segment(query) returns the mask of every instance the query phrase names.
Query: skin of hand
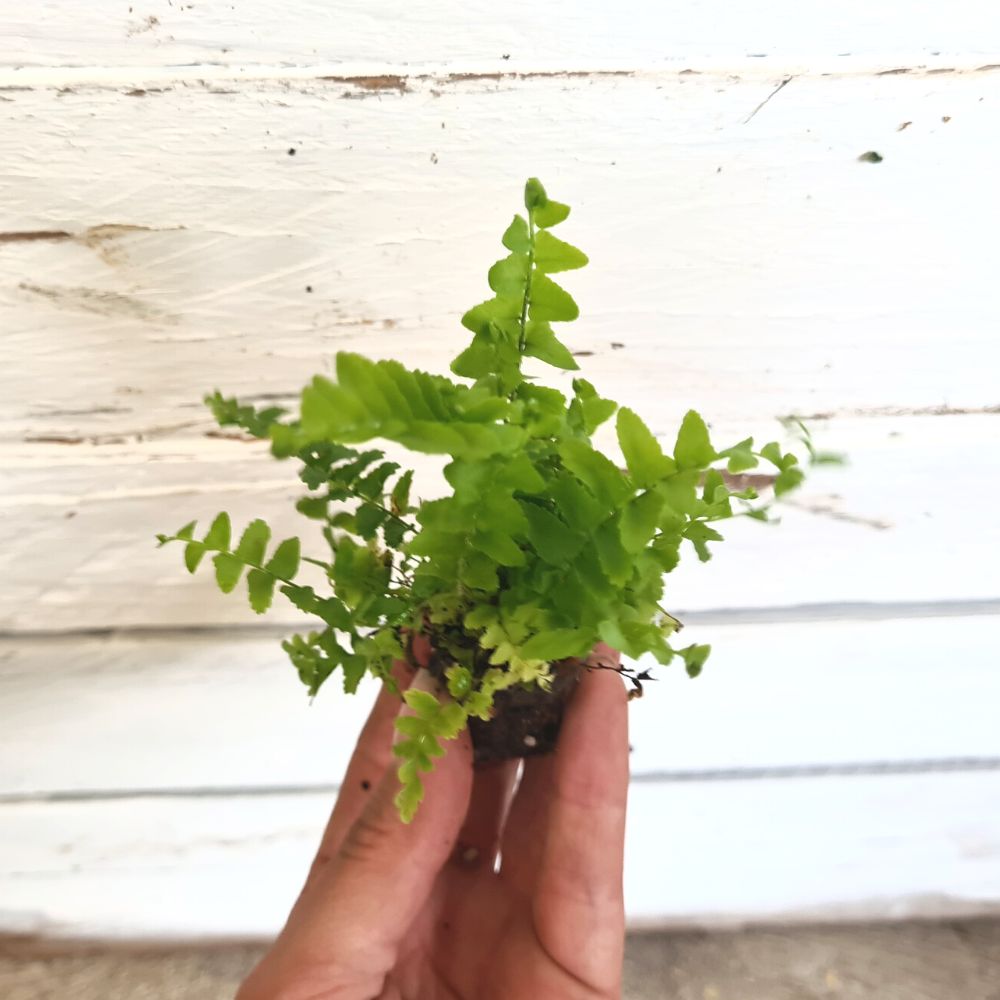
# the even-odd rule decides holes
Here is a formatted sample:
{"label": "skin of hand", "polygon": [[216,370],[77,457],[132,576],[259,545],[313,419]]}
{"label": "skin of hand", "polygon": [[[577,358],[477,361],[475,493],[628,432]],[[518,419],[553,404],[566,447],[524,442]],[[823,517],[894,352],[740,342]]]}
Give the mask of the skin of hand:
{"label": "skin of hand", "polygon": [[[282,933],[240,989],[236,1000],[611,1000],[619,997],[624,941],[622,878],[628,773],[627,699],[622,680],[613,669],[585,670],[568,708],[555,754],[527,759],[515,793],[516,760],[474,769],[468,732],[445,744],[446,751],[425,781],[426,795],[410,825],[401,823],[392,800],[398,787],[391,748],[400,698],[383,688],[362,732],[308,879]],[[618,664],[617,653],[599,646],[590,662]],[[395,672],[400,687],[408,685],[413,674],[400,663]],[[421,670],[414,684],[428,687],[429,674]]]}

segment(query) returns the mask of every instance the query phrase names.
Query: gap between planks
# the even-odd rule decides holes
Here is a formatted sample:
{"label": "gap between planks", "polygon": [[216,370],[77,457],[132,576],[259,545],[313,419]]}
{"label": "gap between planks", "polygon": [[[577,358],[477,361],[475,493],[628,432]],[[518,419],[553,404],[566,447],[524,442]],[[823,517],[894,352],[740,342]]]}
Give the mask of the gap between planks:
{"label": "gap between planks", "polygon": [[478,87],[500,88],[526,83],[585,84],[590,81],[613,78],[653,81],[696,76],[748,83],[785,80],[778,89],[797,78],[838,79],[887,76],[958,76],[999,71],[1000,64],[977,55],[944,58],[879,60],[846,58],[771,62],[764,59],[732,60],[694,59],[669,65],[612,66],[595,64],[573,70],[555,66],[525,70],[503,70],[481,64],[415,72],[406,64],[347,65],[336,63],[319,63],[299,66],[263,64],[237,66],[213,63],[176,66],[110,66],[0,67],[0,92],[76,88],[92,90],[123,90],[132,97],[156,96],[158,85],[175,85],[223,94],[213,84],[311,83],[344,88],[344,96],[360,98],[398,97],[417,92]]}
{"label": "gap between planks", "polygon": [[[1000,830],[989,804],[1000,790],[1000,776],[991,773],[790,781],[645,784],[634,787],[629,812],[625,873],[626,907],[630,922],[720,926],[746,922],[932,916],[996,911],[1000,898]],[[0,871],[4,907],[0,920],[2,930],[49,937],[166,938],[219,938],[273,934],[281,926],[301,882],[330,807],[327,795],[286,795],[277,803],[254,799],[127,802],[3,807],[4,866]]]}
{"label": "gap between planks", "polygon": [[[870,761],[830,764],[649,771],[630,775],[630,785],[662,785],[699,783],[790,780],[806,778],[879,777],[1000,771],[1000,757],[959,757],[905,761]],[[30,804],[95,803],[128,800],[168,799],[244,799],[306,794],[338,795],[342,786],[338,782],[257,786],[221,786],[158,788],[87,789],[0,794],[0,806]]]}

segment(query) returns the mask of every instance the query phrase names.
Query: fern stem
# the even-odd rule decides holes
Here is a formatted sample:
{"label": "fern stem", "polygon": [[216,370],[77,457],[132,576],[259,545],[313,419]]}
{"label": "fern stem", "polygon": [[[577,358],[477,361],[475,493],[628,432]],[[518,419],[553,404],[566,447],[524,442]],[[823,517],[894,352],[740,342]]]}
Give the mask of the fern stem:
{"label": "fern stem", "polygon": [[533,209],[528,211],[529,240],[528,263],[527,275],[520,319],[519,353],[523,356],[526,346],[526,325],[530,299],[533,265],[534,267],[534,246],[535,228],[533,218],[534,213]]}
{"label": "fern stem", "polygon": [[359,498],[363,503],[367,503],[381,511],[393,520],[404,526],[407,531],[416,533],[418,527],[397,514],[380,502],[361,497],[357,493],[354,498]]}

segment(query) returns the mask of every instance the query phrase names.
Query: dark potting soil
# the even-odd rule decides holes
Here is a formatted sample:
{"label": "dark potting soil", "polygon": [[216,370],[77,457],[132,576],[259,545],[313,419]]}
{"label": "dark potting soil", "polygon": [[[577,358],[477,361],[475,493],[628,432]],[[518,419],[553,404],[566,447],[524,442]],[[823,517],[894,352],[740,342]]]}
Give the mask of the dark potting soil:
{"label": "dark potting soil", "polygon": [[495,715],[488,723],[472,717],[469,724],[476,763],[499,761],[515,758],[547,754],[555,749],[562,723],[565,708],[578,681],[581,668],[576,664],[559,666],[553,669],[554,678],[551,691],[546,692],[536,686],[512,688],[497,693],[494,702]]}
{"label": "dark potting soil", "polygon": [[[552,665],[553,680],[550,691],[546,691],[536,686],[524,687],[520,686],[497,692],[494,698],[494,716],[488,721],[470,717],[469,727],[473,745],[475,763],[495,762],[550,753],[555,749],[566,706],[584,668],[575,660]],[[432,656],[427,668],[441,682],[447,665],[441,658]]]}

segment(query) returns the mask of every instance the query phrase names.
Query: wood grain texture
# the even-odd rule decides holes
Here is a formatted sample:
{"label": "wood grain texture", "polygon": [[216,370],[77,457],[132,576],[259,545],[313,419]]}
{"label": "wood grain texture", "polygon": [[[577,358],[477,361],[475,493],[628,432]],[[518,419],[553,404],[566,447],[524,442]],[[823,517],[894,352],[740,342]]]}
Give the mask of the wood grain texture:
{"label": "wood grain texture", "polygon": [[[226,596],[217,592],[209,565],[193,578],[184,573],[179,548],[156,549],[153,532],[174,530],[195,517],[204,525],[222,508],[241,524],[262,515],[272,522],[277,538],[301,533],[306,548],[321,556],[325,547],[311,523],[294,513],[292,502],[301,492],[292,464],[275,462],[257,445],[201,437],[99,445],[24,444],[9,448],[0,506],[0,570],[6,583],[0,592],[0,628],[21,631],[302,622],[302,616],[280,597],[265,620],[252,614],[241,592]],[[722,526],[726,539],[711,562],[701,565],[690,548],[668,584],[667,603],[676,612],[773,607],[800,618],[795,606],[817,604],[974,601],[1000,598],[996,574],[983,564],[982,552],[1000,549],[1000,525],[995,520],[956,516],[956,490],[978,491],[1000,432],[1000,414],[857,417],[812,422],[820,446],[848,453],[848,466],[819,468],[794,505],[781,505],[778,527],[743,520]],[[778,426],[765,422],[716,428],[719,441],[735,441],[742,429],[769,436]],[[420,494],[435,495],[440,477],[434,463],[421,463]]]}
{"label": "wood grain texture", "polygon": [[[347,101],[353,85],[316,79],[244,83],[228,94],[197,84],[139,96],[115,87],[10,92],[1,144],[12,180],[1,196],[9,233],[42,235],[0,242],[0,362],[11,377],[0,408],[12,516],[4,524],[12,585],[3,593],[3,622],[16,628],[238,620],[243,610],[190,588],[144,545],[165,507],[187,507],[184,492],[220,491],[238,511],[281,500],[280,472],[244,462],[245,444],[212,441],[199,396],[215,383],[251,399],[286,399],[340,347],[442,369],[465,339],[456,318],[486,292],[483,276],[525,174],[535,170],[578,208],[566,233],[592,253],[593,266],[572,281],[585,315],[569,337],[587,376],[647,416],[668,443],[679,415],[694,404],[725,436],[746,429],[769,435],[776,414],[920,415],[908,454],[886,439],[899,425],[871,422],[872,452],[863,420],[842,435],[848,450],[866,455],[864,476],[841,511],[913,528],[910,534],[801,518],[803,541],[835,564],[800,586],[790,571],[761,572],[768,558],[759,532],[728,579],[694,572],[677,595],[680,608],[856,599],[943,599],[996,596],[987,574],[967,571],[968,540],[927,534],[922,515],[945,516],[953,474],[980,480],[975,450],[994,435],[996,339],[990,244],[1000,213],[988,191],[1000,164],[991,124],[994,76],[975,74],[796,79],[747,121],[774,81],[676,75],[428,81]],[[882,459],[935,504],[899,514],[909,499],[883,476]],[[26,558],[30,537],[46,539],[47,558]],[[883,151],[881,165],[856,162],[866,147]],[[872,552],[875,569],[854,565],[856,551]],[[969,411],[983,421],[958,425],[950,414]],[[844,492],[828,477],[820,494]]]}
{"label": "wood grain texture", "polygon": [[926,0],[908,3],[898,0],[872,5],[856,0],[805,9],[788,0],[753,9],[683,0],[668,7],[650,0],[634,0],[612,7],[595,0],[557,0],[547,5],[541,24],[537,6],[522,0],[511,0],[500,9],[484,0],[403,3],[398,0],[299,0],[293,6],[258,0],[235,4],[221,0],[187,3],[153,0],[127,5],[104,0],[89,5],[84,15],[72,0],[49,0],[39,12],[13,7],[5,14],[6,42],[0,65],[24,75],[27,68],[83,68],[95,75],[115,67],[162,68],[176,77],[189,68],[271,66],[276,70],[309,65],[368,68],[370,73],[451,69],[491,71],[585,70],[601,66],[627,70],[667,65],[734,68],[764,64],[793,68],[896,65],[906,59],[946,67],[1000,53],[1000,32],[988,6],[974,0],[957,0],[946,9]]}
{"label": "wood grain texture", "polygon": [[[965,915],[994,911],[1000,898],[1000,826],[993,804],[1000,793],[999,773],[638,785],[631,793],[625,881],[627,914],[632,925],[729,926],[743,922]],[[0,899],[0,925],[4,930],[58,937],[194,939],[270,936],[279,928],[299,888],[331,804],[327,792],[259,797],[0,805]]]}
{"label": "wood grain texture", "polygon": [[[0,242],[0,314],[4,371],[18,370],[0,407],[0,433],[9,441],[187,432],[204,388],[217,384],[243,395],[291,394],[340,347],[393,356],[440,371],[465,341],[457,318],[486,294],[485,275],[527,173],[536,173],[576,208],[565,234],[591,253],[592,266],[569,280],[584,316],[567,337],[588,372],[613,396],[630,399],[662,428],[694,403],[716,420],[900,406],[972,408],[997,405],[991,362],[997,351],[990,242],[1000,222],[996,199],[984,198],[1000,168],[1000,147],[992,140],[997,74],[795,80],[747,122],[778,81],[697,76],[461,81],[343,101],[346,84],[316,80],[243,84],[232,94],[193,84],[136,98],[117,88],[11,92],[0,149],[9,179],[0,204],[8,233],[66,231],[71,239]],[[856,161],[869,148],[886,157],[877,166]],[[54,359],[75,378],[51,378]]]}

